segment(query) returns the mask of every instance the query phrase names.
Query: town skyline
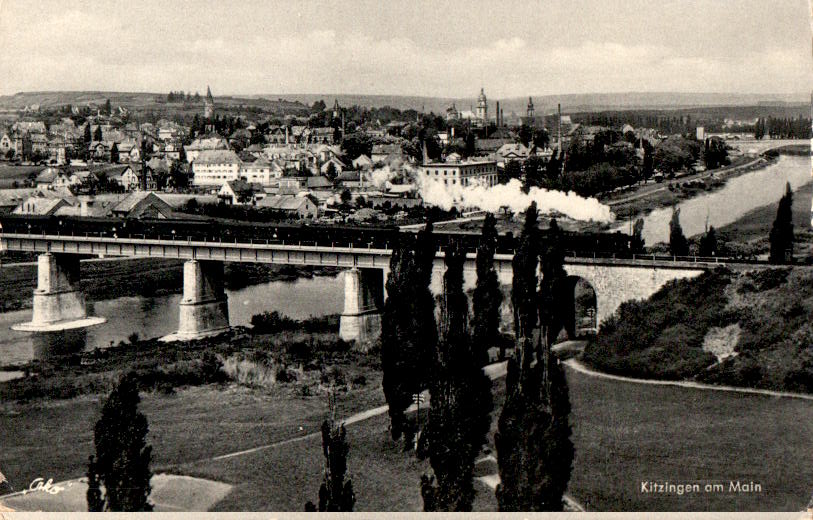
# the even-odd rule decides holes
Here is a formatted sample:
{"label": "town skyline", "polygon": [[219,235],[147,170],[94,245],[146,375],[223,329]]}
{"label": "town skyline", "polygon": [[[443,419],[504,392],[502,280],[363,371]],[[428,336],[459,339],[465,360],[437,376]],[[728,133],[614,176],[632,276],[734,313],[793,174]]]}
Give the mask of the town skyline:
{"label": "town skyline", "polygon": [[220,4],[200,2],[160,7],[146,1],[131,9],[124,3],[105,4],[104,11],[82,1],[57,10],[52,2],[39,2],[31,6],[9,1],[0,5],[0,37],[8,50],[0,60],[5,79],[0,85],[0,96],[26,91],[84,91],[165,92],[171,90],[202,90],[207,83],[219,95],[301,95],[326,93],[451,98],[472,97],[483,86],[493,98],[574,94],[648,92],[764,94],[797,94],[809,92],[813,77],[810,52],[809,4],[802,0],[772,5],[750,1],[668,3],[655,9],[649,2],[583,3],[575,10],[562,3],[508,3],[498,9],[483,3],[468,7],[462,4],[394,6],[357,2],[337,6],[315,2],[292,6],[274,3]]}

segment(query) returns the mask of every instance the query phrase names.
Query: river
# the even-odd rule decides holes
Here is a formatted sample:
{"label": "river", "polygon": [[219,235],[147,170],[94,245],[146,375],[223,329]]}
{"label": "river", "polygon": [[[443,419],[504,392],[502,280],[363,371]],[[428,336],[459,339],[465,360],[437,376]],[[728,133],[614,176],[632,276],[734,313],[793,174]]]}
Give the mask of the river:
{"label": "river", "polygon": [[[107,322],[101,325],[68,333],[36,334],[9,330],[13,324],[30,321],[31,309],[0,313],[0,365],[23,363],[36,358],[44,358],[69,352],[108,347],[126,339],[135,332],[142,339],[159,337],[176,331],[178,326],[180,293],[156,297],[126,297],[88,302],[89,314],[107,318]],[[344,292],[343,276],[302,278],[292,281],[274,281],[227,292],[231,325],[247,325],[254,314],[276,310],[292,318],[299,319],[315,316],[341,313],[343,306]]]}
{"label": "river", "polygon": [[[751,210],[778,201],[784,193],[786,182],[790,182],[793,191],[811,181],[811,159],[804,156],[791,156],[781,155],[777,161],[764,168],[743,174],[728,180],[724,186],[716,191],[699,195],[693,198],[682,201],[677,206],[680,210],[680,221],[684,234],[688,237],[705,232],[707,217],[709,224],[719,228],[738,219]],[[669,224],[672,214],[672,208],[662,208],[653,211],[644,217],[643,237],[647,246],[669,241]],[[624,223],[613,229],[625,232],[629,232],[629,223]]]}

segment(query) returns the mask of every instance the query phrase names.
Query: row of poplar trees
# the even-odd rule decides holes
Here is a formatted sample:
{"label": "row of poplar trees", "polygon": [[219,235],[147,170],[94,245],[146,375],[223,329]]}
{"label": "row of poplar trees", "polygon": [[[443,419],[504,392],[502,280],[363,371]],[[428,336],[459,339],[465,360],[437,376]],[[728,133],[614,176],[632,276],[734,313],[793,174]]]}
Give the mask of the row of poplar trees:
{"label": "row of poplar trees", "polygon": [[[788,181],[785,188],[785,192],[778,203],[776,216],[773,222],[769,235],[770,250],[769,255],[769,262],[775,264],[793,264],[794,229],[793,220],[793,192]],[[686,256],[690,255],[689,242],[683,232],[680,222],[680,209],[674,209],[669,225],[670,230],[669,241],[670,253],[675,256]],[[715,256],[719,253],[721,246],[714,227],[710,225],[699,241],[698,254],[705,257]],[[638,224],[643,220],[636,221],[636,229]],[[641,236],[639,230],[637,236]]]}
{"label": "row of poplar trees", "polygon": [[[475,462],[490,432],[492,408],[491,381],[482,368],[488,363],[488,348],[501,343],[499,329],[502,294],[494,266],[497,234],[493,215],[486,218],[476,260],[477,283],[473,293],[473,313],[471,321],[463,274],[467,251],[453,244],[445,250],[445,269],[438,313],[430,285],[436,249],[431,224],[416,235],[403,235],[393,250],[382,322],[382,350],[383,388],[389,407],[392,439],[403,441],[405,450],[415,449],[419,457],[429,457],[433,474],[422,476],[420,485],[425,511],[471,511],[475,494],[473,480]],[[556,221],[551,221],[551,239],[541,243],[537,209],[534,203],[526,212],[522,236],[513,260],[513,302],[516,339],[514,354],[507,362],[506,399],[500,415],[495,440],[501,482],[496,491],[500,511],[561,511],[563,496],[569,480],[574,452],[570,437],[568,392],[563,370],[549,349],[564,322],[561,305],[556,305],[567,289],[563,252],[558,248]],[[406,412],[424,390],[429,390],[430,406],[426,424],[419,424],[420,415],[409,417]]]}

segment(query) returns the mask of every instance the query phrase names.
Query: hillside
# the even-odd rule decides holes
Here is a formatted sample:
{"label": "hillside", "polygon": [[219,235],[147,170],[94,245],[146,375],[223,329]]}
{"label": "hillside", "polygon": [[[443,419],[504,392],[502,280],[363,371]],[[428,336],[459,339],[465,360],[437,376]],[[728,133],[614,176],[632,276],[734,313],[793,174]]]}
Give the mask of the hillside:
{"label": "hillside", "polygon": [[[69,104],[80,106],[96,106],[104,104],[108,98],[113,106],[124,106],[132,111],[155,110],[166,110],[198,112],[202,110],[203,103],[166,103],[167,93],[112,92],[96,91],[54,91],[52,92],[23,92],[8,96],[0,96],[0,109],[20,109],[33,104],[37,104],[44,108],[61,106]],[[279,114],[287,113],[306,115],[309,108],[299,102],[280,99],[275,100],[258,97],[215,96],[215,103],[222,108],[238,107],[241,105],[258,107],[272,113]]]}
{"label": "hillside", "polygon": [[[569,94],[532,96],[538,114],[554,113],[559,102],[567,113],[591,111],[637,109],[670,109],[719,106],[728,107],[756,106],[766,108],[807,106],[808,100],[804,94],[791,95],[693,93],[628,93]],[[275,111],[285,109],[293,112],[311,105],[316,101],[323,100],[330,106],[336,98],[342,106],[357,105],[371,107],[389,106],[403,110],[410,109],[442,113],[454,102],[459,110],[475,106],[478,87],[472,87],[472,97],[458,98],[382,95],[326,94],[280,94],[229,96],[215,96],[216,103],[229,106],[252,105]],[[55,91],[51,92],[22,92],[6,96],[0,96],[0,109],[18,109],[35,103],[44,107],[71,104],[79,105],[104,103],[107,98],[114,105],[121,105],[130,108],[153,108],[160,105],[155,99],[166,100],[166,93],[110,92],[98,91]],[[495,102],[499,100],[506,117],[511,114],[524,115],[528,100],[526,96],[500,99],[490,96],[486,86],[490,110],[494,110]]]}
{"label": "hillside", "polygon": [[813,392],[813,331],[809,319],[813,310],[813,269],[801,267],[778,267],[748,271],[733,271],[722,268],[693,279],[670,282],[648,300],[625,302],[613,317],[603,323],[597,338],[584,352],[584,361],[600,370],[640,378],[695,380],[726,385],[804,392]]}

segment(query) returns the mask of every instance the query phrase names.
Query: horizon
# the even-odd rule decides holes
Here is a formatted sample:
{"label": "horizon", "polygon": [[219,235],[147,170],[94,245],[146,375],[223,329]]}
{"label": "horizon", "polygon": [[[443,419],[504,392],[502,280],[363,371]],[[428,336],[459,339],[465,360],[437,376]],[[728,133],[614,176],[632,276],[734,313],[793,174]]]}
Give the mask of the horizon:
{"label": "horizon", "polygon": [[[761,96],[772,97],[804,97],[803,102],[813,95],[813,88],[808,92],[801,91],[795,92],[759,92],[693,91],[661,90],[657,91],[637,91],[633,90],[577,92],[566,92],[547,94],[523,94],[503,97],[498,99],[543,98],[561,96],[610,96],[633,95],[664,95],[675,94],[691,96],[714,96],[757,97]],[[212,92],[213,98],[245,98],[258,97],[267,98],[275,96],[349,96],[418,98],[455,100],[456,99],[477,99],[478,92],[468,96],[431,95],[384,93],[332,92],[324,91],[302,92],[292,92],[218,93]],[[23,90],[6,94],[0,94],[0,97],[11,97],[27,94],[50,94],[67,93],[76,94],[99,93],[132,94],[166,95],[170,91],[142,90],[113,90],[92,88],[78,90],[68,89],[55,89]],[[183,90],[193,95],[196,91],[204,96],[206,87],[195,90]],[[488,86],[483,86],[488,94]]]}
{"label": "horizon", "polygon": [[105,3],[104,9],[83,0],[68,5],[52,0],[43,0],[32,5],[16,1],[0,2],[0,39],[6,51],[0,58],[0,67],[5,73],[0,95],[37,91],[164,93],[171,90],[200,91],[208,85],[227,96],[310,95],[373,95],[457,99],[475,97],[483,86],[491,99],[547,96],[656,93],[806,96],[813,82],[809,4],[803,0],[768,5],[758,0],[649,2],[644,0],[610,1],[586,0],[575,9],[567,2],[458,3],[381,4],[366,0],[338,4],[316,1],[292,5],[281,2],[222,3],[199,1],[166,6],[151,0],[133,6],[121,1]]}

